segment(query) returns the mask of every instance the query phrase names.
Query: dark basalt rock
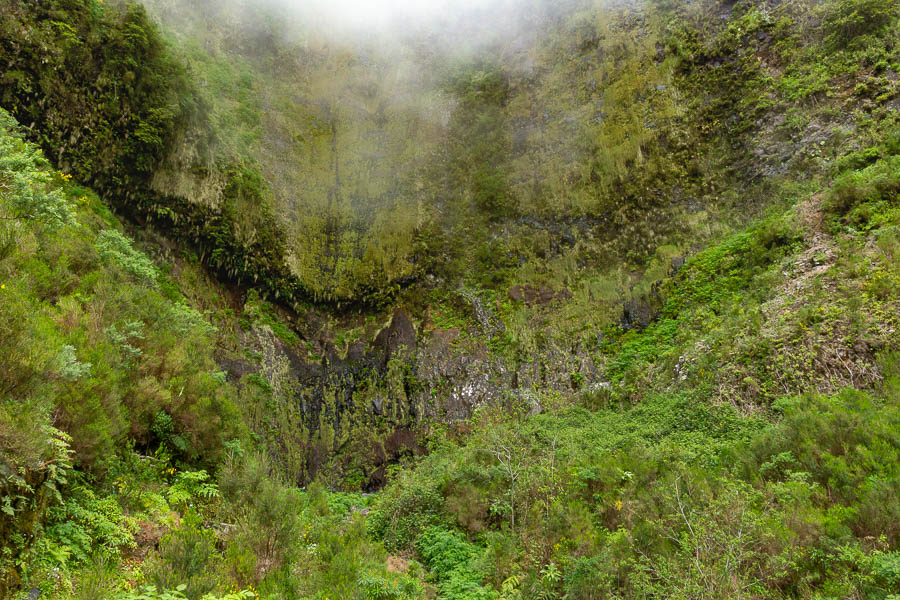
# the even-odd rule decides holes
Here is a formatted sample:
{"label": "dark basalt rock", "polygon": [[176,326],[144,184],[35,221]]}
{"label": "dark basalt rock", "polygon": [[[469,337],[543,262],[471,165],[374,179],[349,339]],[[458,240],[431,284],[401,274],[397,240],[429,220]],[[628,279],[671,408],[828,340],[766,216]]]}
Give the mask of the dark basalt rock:
{"label": "dark basalt rock", "polygon": [[358,362],[362,360],[366,353],[366,346],[363,342],[358,340],[358,341],[352,343],[348,349],[346,359],[349,362]]}
{"label": "dark basalt rock", "polygon": [[642,298],[629,300],[624,303],[622,316],[620,320],[621,327],[627,331],[633,329],[641,330],[647,327],[655,317],[655,311],[649,302]]}
{"label": "dark basalt rock", "polygon": [[537,288],[530,286],[515,285],[508,291],[508,295],[511,300],[518,302],[522,302],[529,306],[537,304],[541,305],[545,305],[556,299],[564,300],[572,297],[572,293],[566,289],[556,292],[549,288]]}
{"label": "dark basalt rock", "polygon": [[[547,349],[540,358],[521,363],[492,355],[487,344],[496,331],[489,326],[480,332],[438,328],[426,317],[420,332],[407,310],[397,308],[388,323],[373,339],[353,341],[348,347],[335,349],[326,333],[307,331],[302,339],[316,339],[311,351],[285,342],[266,325],[255,326],[243,336],[242,347],[253,348],[259,357],[258,364],[251,359],[252,369],[266,380],[278,405],[295,407],[288,410],[290,425],[278,430],[277,435],[303,447],[302,460],[289,463],[290,474],[300,485],[312,479],[336,457],[344,456],[343,468],[363,476],[362,488],[374,491],[386,483],[387,465],[405,456],[422,454],[417,431],[424,418],[454,424],[469,418],[479,407],[509,400],[535,389],[572,390],[572,371],[582,373],[579,384],[592,384],[595,370],[587,354],[559,348]],[[572,295],[568,290],[522,288],[510,292],[530,301],[545,303]],[[224,370],[243,373],[248,366],[239,356],[234,363],[219,360]],[[269,449],[274,461],[289,460],[278,442]],[[364,432],[378,448],[360,447],[359,432]]]}
{"label": "dark basalt rock", "polygon": [[398,307],[393,314],[390,325],[376,336],[374,344],[377,349],[382,352],[381,367],[385,367],[390,359],[402,355],[414,355],[417,349],[416,333],[415,328],[409,315],[404,309]]}
{"label": "dark basalt rock", "polygon": [[221,354],[216,356],[217,363],[225,372],[230,381],[236,381],[245,375],[253,373],[257,370],[252,363],[244,359],[219,353]]}

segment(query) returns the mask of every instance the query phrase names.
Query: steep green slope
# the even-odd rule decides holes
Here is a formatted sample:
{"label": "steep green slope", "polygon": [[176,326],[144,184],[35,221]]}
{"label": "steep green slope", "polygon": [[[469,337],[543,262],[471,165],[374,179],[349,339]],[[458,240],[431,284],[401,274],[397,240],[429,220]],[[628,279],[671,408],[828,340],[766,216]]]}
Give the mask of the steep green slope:
{"label": "steep green slope", "polygon": [[[185,67],[177,61],[140,4],[96,1],[19,3],[7,0],[0,4],[0,62],[3,70],[0,91],[3,106],[27,128],[31,139],[39,143],[57,167],[71,173],[82,183],[92,185],[121,213],[154,226],[198,250],[208,265],[233,281],[258,282],[268,295],[302,299],[305,293],[286,268],[282,237],[268,207],[268,191],[256,172],[243,164],[239,157],[215,153],[204,97],[196,93]],[[196,193],[187,198],[154,190],[153,179],[163,159],[170,156],[177,141],[190,131],[200,133],[193,140],[196,152],[184,167],[190,177],[201,182],[214,178],[215,201],[204,204]]]}
{"label": "steep green slope", "polygon": [[[260,597],[441,598],[622,597],[887,597],[897,586],[898,403],[897,326],[900,280],[897,264],[900,174],[896,134],[855,156],[830,187],[695,256],[666,284],[663,317],[646,329],[610,336],[602,347],[609,384],[566,396],[546,390],[481,409],[470,422],[453,427],[432,424],[428,457],[394,468],[380,497],[326,493],[317,485],[302,493],[278,482],[230,405],[247,392],[214,372],[211,335],[221,348],[234,322],[205,289],[185,262],[165,275],[121,233],[97,196],[48,168],[5,118],[2,143],[4,234],[2,318],[18,336],[4,338],[3,461],[4,586],[29,585],[57,598],[137,597],[127,581],[147,582],[172,592],[141,591],[145,598],[195,598],[239,586]],[[217,333],[183,302],[177,283],[222,323]],[[849,384],[870,390],[784,395],[794,385],[835,391]]]}
{"label": "steep green slope", "polygon": [[[897,454],[900,449],[897,316],[900,312],[900,274],[898,270],[898,140],[896,132],[885,145],[868,150],[872,165],[840,174],[831,188],[696,255],[666,284],[661,318],[646,329],[608,337],[603,346],[608,384],[587,389],[575,403],[547,393],[539,398],[547,413],[534,416],[533,398],[518,398],[502,408],[482,408],[463,436],[452,435],[415,469],[403,472],[384,493],[370,521],[371,531],[392,549],[422,555],[443,598],[493,597],[488,584],[507,591],[502,597],[889,598],[897,590]],[[447,568],[432,556],[463,539],[469,549]]]}
{"label": "steep green slope", "polygon": [[122,233],[117,221],[92,191],[70,184],[71,175],[51,171],[36,149],[25,142],[14,121],[2,111],[0,179],[3,189],[2,253],[0,259],[3,328],[2,413],[3,523],[0,532],[3,548],[0,588],[5,595],[17,578],[10,569],[26,567],[31,534],[40,533],[45,511],[61,500],[62,485],[90,481],[91,474],[106,474],[116,470],[116,452],[126,443],[143,451],[167,443],[166,460],[180,458],[198,465],[213,465],[223,458],[223,442],[240,439],[245,431],[234,404],[235,390],[224,384],[209,348],[215,329],[195,310],[187,306],[178,290]]}
{"label": "steep green slope", "polygon": [[[176,259],[159,267],[124,234],[118,220],[92,190],[71,184],[72,176],[52,169],[6,111],[0,111],[0,326],[0,497],[0,594],[5,598],[35,590],[57,598],[179,599],[213,593],[216,600],[244,600],[258,596],[251,588],[260,576],[314,555],[317,544],[329,549],[304,572],[313,588],[344,590],[368,585],[386,589],[416,589],[406,578],[385,572],[383,550],[367,540],[358,518],[349,524],[350,506],[366,502],[361,496],[332,495],[317,487],[304,494],[279,482],[282,478],[257,456],[255,438],[247,429],[254,381],[229,381],[217,363],[218,354],[239,327],[221,295],[196,263]],[[225,564],[218,547],[225,535],[231,540],[227,576],[218,576],[211,564]],[[156,587],[161,591],[129,591],[133,580]],[[215,536],[207,524],[211,517],[224,528]],[[340,549],[344,541],[351,543],[352,555]],[[248,589],[236,594],[234,584]],[[205,315],[187,304],[205,308]]]}

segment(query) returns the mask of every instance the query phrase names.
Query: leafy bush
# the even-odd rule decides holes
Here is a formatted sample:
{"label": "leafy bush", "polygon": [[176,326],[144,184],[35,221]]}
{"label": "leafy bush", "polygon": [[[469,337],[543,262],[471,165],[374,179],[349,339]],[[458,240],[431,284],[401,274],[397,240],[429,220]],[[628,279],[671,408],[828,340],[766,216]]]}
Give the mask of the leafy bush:
{"label": "leafy bush", "polygon": [[440,480],[431,473],[426,476],[403,472],[397,482],[383,494],[367,522],[370,533],[378,539],[382,540],[389,550],[411,550],[416,538],[425,528],[438,522],[442,513],[443,497],[442,499]]}
{"label": "leafy bush", "polygon": [[442,597],[451,600],[486,600],[496,598],[497,594],[481,586],[483,575],[474,569],[474,561],[481,553],[478,548],[467,542],[460,533],[435,526],[424,529],[416,541],[416,548],[423,558],[425,565],[429,567],[437,583]]}
{"label": "leafy bush", "polygon": [[885,219],[889,218],[889,211],[898,207],[900,194],[900,155],[887,157],[861,170],[849,171],[837,177],[824,203],[825,209],[839,222],[858,228],[867,228],[883,224]]}
{"label": "leafy bush", "polygon": [[167,491],[167,500],[174,507],[185,505],[193,501],[209,501],[220,496],[218,488],[214,483],[210,482],[208,473],[204,470],[198,471],[183,471],[176,473],[174,481]]}
{"label": "leafy bush", "polygon": [[[188,590],[188,586],[181,584],[173,589],[165,590],[159,590],[154,586],[145,586],[133,591],[123,592],[113,597],[113,600],[188,600],[192,597],[185,594]],[[258,595],[250,590],[242,590],[237,592],[227,593],[223,595],[206,594],[199,598],[199,600],[253,600],[258,599]]]}
{"label": "leafy bush", "polygon": [[360,577],[356,583],[362,591],[366,600],[416,600],[422,596],[422,590],[413,579],[405,578],[401,579],[382,577],[371,573]]}
{"label": "leafy bush", "polygon": [[63,378],[71,381],[75,381],[87,375],[91,372],[91,363],[82,363],[77,359],[76,350],[72,345],[63,345],[57,358],[57,372]]}
{"label": "leafy bush", "polygon": [[667,299],[663,311],[665,316],[676,316],[680,310],[699,305],[715,310],[738,296],[736,293],[751,287],[755,277],[769,269],[796,247],[802,236],[789,219],[780,215],[767,218],[754,226],[696,255],[680,270],[666,294]]}
{"label": "leafy bush", "polygon": [[[66,499],[63,505],[48,510],[47,540],[60,551],[71,556],[72,565],[85,564],[95,558],[98,553],[103,555],[107,559],[117,559],[123,549],[129,549],[135,546],[134,535],[136,528],[136,521],[122,513],[122,509],[114,496],[99,497],[89,488],[82,484],[68,490]],[[67,561],[62,561],[62,565],[48,565],[52,567],[64,565]]]}
{"label": "leafy bush", "polygon": [[837,48],[847,47],[859,37],[866,34],[874,34],[879,32],[897,16],[897,4],[891,0],[833,0],[824,6],[826,11],[823,25],[826,33],[828,43]]}
{"label": "leafy bush", "polygon": [[117,266],[140,282],[145,282],[152,285],[156,285],[157,271],[155,266],[145,254],[134,249],[130,240],[119,232],[112,229],[100,231],[95,246],[102,257]]}
{"label": "leafy bush", "polygon": [[[251,575],[256,579],[262,578],[267,571],[275,570],[290,564],[300,550],[297,542],[301,534],[301,497],[299,491],[282,483],[270,476],[265,456],[253,455],[244,460],[231,463],[220,475],[219,481],[223,499],[227,502],[226,512],[240,523],[232,535],[232,544],[236,546],[234,558],[241,556],[245,551],[251,553],[255,572]],[[327,505],[322,511],[328,512]]]}
{"label": "leafy bush", "polygon": [[416,548],[423,558],[425,564],[434,572],[439,581],[450,577],[451,573],[458,569],[466,569],[477,554],[477,550],[458,533],[436,526],[425,529],[416,541]]}
{"label": "leafy bush", "polygon": [[[900,513],[892,499],[900,490],[900,406],[889,399],[879,400],[863,392],[847,390],[833,397],[812,396],[780,402],[777,407],[784,415],[783,421],[756,441],[752,450],[763,476],[772,479],[788,478],[791,472],[807,473],[818,484],[827,487],[832,502],[858,507],[858,512],[848,520],[860,535],[885,536],[891,545],[900,543]],[[773,469],[770,457],[783,457],[791,466]]]}
{"label": "leafy bush", "polygon": [[59,186],[60,174],[55,175],[51,173],[48,162],[44,159],[38,147],[25,141],[23,135],[19,132],[18,125],[8,112],[0,107],[0,218],[32,222],[54,229],[74,222],[74,209],[71,203],[66,199]]}
{"label": "leafy bush", "polygon": [[472,186],[474,203],[477,207],[492,217],[496,218],[510,212],[507,184],[501,172],[497,169],[482,166],[473,175]]}
{"label": "leafy bush", "polygon": [[218,573],[222,559],[217,549],[215,535],[212,530],[204,526],[201,516],[193,509],[188,509],[178,526],[160,540],[158,553],[151,558],[145,568],[149,580],[160,589],[172,589],[182,586],[181,591],[192,600],[196,600],[216,589],[220,584]]}
{"label": "leafy bush", "polygon": [[[23,576],[27,577],[31,566],[35,559],[32,555],[32,547],[37,540],[35,533],[40,533],[41,525],[47,510],[63,503],[62,491],[72,475],[71,451],[69,447],[70,436],[47,425],[29,434],[39,435],[39,439],[30,441],[33,445],[37,442],[34,453],[22,451],[7,432],[10,423],[4,410],[0,415],[0,596],[7,596],[21,584]],[[63,550],[57,558],[67,558],[71,551]],[[36,423],[27,421],[28,427],[35,427]],[[44,551],[48,545],[42,544]]]}

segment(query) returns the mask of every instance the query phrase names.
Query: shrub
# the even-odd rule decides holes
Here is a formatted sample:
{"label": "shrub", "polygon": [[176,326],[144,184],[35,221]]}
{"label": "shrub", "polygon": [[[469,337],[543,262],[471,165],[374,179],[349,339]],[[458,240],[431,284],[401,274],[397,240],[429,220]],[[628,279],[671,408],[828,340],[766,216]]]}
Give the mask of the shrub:
{"label": "shrub", "polygon": [[75,381],[91,373],[92,364],[79,362],[76,353],[76,349],[70,345],[63,345],[57,358],[57,373],[64,379],[71,381]]}
{"label": "shrub", "polygon": [[865,227],[871,224],[877,224],[876,217],[881,213],[885,213],[891,206],[896,207],[900,201],[900,156],[891,156],[878,161],[872,165],[861,170],[847,172],[837,177],[824,203],[824,208],[836,220],[855,227]]}
{"label": "shrub", "polygon": [[507,186],[505,178],[499,169],[486,166],[482,166],[474,173],[472,181],[472,191],[475,204],[479,209],[492,217],[499,217],[509,212]]}
{"label": "shrub", "polygon": [[436,575],[439,581],[448,578],[451,573],[458,569],[465,569],[477,554],[475,548],[463,538],[460,533],[447,530],[438,526],[433,526],[426,529],[416,540],[416,548],[423,558],[424,562]]}
{"label": "shrub", "polygon": [[897,4],[892,0],[837,0],[829,3],[825,8],[826,12],[823,24],[827,42],[834,47],[843,48],[849,45],[860,36],[881,31],[897,15]]}
{"label": "shrub", "polygon": [[173,589],[181,585],[185,596],[194,600],[214,590],[220,581],[218,574],[221,558],[216,548],[216,538],[212,530],[204,526],[200,516],[194,509],[189,509],[177,527],[161,539],[158,552],[144,565],[148,580],[161,589]]}
{"label": "shrub", "polygon": [[[236,546],[230,557],[238,563],[253,564],[257,580],[268,571],[289,564],[297,553],[301,536],[301,515],[302,505],[299,491],[275,480],[268,473],[267,461],[263,456],[253,455],[246,459],[232,462],[220,474],[220,485],[223,498],[226,502],[225,514],[239,521],[239,525],[232,538],[232,545]],[[253,559],[246,555],[248,551],[252,553]]]}
{"label": "shrub", "polygon": [[600,600],[608,597],[610,585],[613,579],[609,574],[609,568],[597,557],[584,557],[576,560],[574,564],[568,571],[563,580],[566,592],[566,598],[572,600]]}
{"label": "shrub", "polygon": [[108,229],[100,232],[95,243],[97,249],[101,257],[120,268],[138,281],[156,285],[157,271],[155,266],[145,254],[134,249],[130,240],[119,232],[115,230]]}
{"label": "shrub", "polygon": [[[117,595],[113,597],[113,600],[187,600],[191,597],[186,595],[188,591],[188,585],[182,584],[172,589],[158,589],[154,586],[144,586],[136,590],[132,591],[121,592]],[[206,594],[199,600],[252,600],[258,598],[256,594],[249,590],[240,590],[222,595]]]}
{"label": "shrub", "polygon": [[50,172],[49,164],[43,157],[38,147],[24,140],[18,130],[18,125],[9,113],[0,108],[0,218],[36,222],[52,228],[74,222],[74,208],[63,194],[54,175]]}
{"label": "shrub", "polygon": [[373,574],[367,574],[360,577],[357,581],[357,585],[362,590],[366,600],[414,600],[422,597],[422,591],[420,587],[415,581],[405,577],[400,579],[384,577]]}
{"label": "shrub", "polygon": [[819,485],[827,487],[831,501],[857,507],[849,522],[861,536],[885,536],[892,545],[900,541],[900,513],[894,500],[900,491],[900,408],[895,402],[879,400],[864,392],[847,390],[833,397],[813,396],[779,402],[775,407],[784,412],[784,419],[779,425],[757,439],[751,451],[755,458],[750,467],[751,473],[757,463],[763,476],[771,480],[788,479],[791,472],[807,473]]}
{"label": "shrub", "polygon": [[70,436],[47,425],[41,427],[39,423],[28,423],[36,429],[27,433],[40,439],[31,441],[31,452],[21,453],[22,448],[10,444],[10,440],[5,434],[8,421],[5,411],[0,410],[0,597],[6,597],[20,585],[23,577],[32,566],[31,548],[36,539],[46,510],[63,502],[61,491],[72,473],[71,452],[69,448]]}
{"label": "shrub", "polygon": [[415,539],[425,528],[438,522],[443,511],[443,498],[441,492],[439,479],[432,473],[425,475],[402,472],[400,478],[384,493],[367,521],[369,532],[378,539],[382,540],[390,551],[412,549]]}
{"label": "shrub", "polygon": [[101,554],[105,557],[117,558],[122,548],[133,548],[135,544],[133,535],[136,530],[136,522],[124,514],[121,507],[114,496],[99,497],[89,488],[83,485],[77,485],[69,492],[64,504],[48,511],[47,539],[70,555],[74,564],[87,564],[95,554]]}
{"label": "shrub", "polygon": [[479,549],[464,539],[462,534],[435,526],[426,529],[416,540],[416,548],[436,579],[442,597],[448,600],[478,600],[496,598],[496,594],[481,586],[483,575],[474,568],[475,559],[481,554]]}
{"label": "shrub", "polygon": [[215,484],[208,481],[209,476],[205,470],[198,471],[181,471],[175,476],[175,480],[169,488],[167,495],[168,502],[173,506],[177,506],[187,504],[193,501],[210,501],[220,496],[218,488]]}

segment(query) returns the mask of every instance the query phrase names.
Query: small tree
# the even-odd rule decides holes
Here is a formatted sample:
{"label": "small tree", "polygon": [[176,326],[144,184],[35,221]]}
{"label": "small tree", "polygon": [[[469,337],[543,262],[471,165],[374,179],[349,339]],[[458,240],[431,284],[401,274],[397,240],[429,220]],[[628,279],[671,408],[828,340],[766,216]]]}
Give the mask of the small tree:
{"label": "small tree", "polygon": [[38,222],[47,227],[53,228],[74,222],[74,210],[61,191],[47,161],[43,157],[38,147],[24,140],[13,117],[6,110],[0,109],[0,219],[8,221],[23,221]]}
{"label": "small tree", "polygon": [[511,530],[516,531],[516,501],[518,490],[517,485],[526,466],[526,450],[522,444],[515,442],[519,440],[509,438],[501,431],[494,429],[489,432],[486,440],[487,446],[482,451],[492,455],[498,463],[508,482],[508,496]]}

